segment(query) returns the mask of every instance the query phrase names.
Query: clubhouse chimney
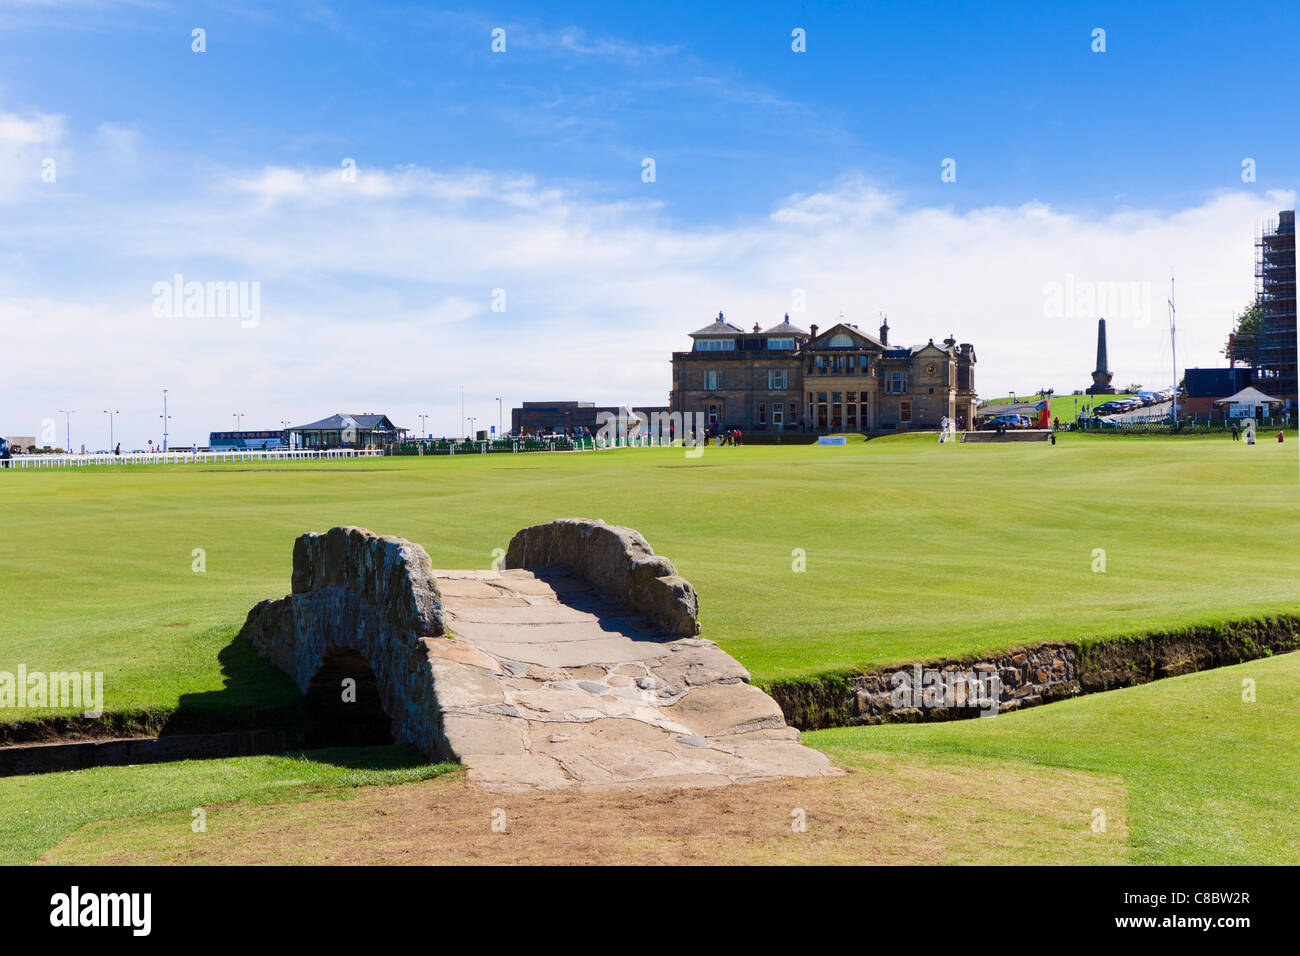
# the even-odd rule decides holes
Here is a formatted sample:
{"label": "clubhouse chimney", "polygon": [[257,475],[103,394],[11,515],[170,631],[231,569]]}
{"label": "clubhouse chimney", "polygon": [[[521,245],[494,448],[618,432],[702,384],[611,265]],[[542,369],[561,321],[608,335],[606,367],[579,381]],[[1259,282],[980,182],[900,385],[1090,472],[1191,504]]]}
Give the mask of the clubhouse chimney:
{"label": "clubhouse chimney", "polygon": [[817,335],[818,327],[815,323],[810,326],[810,337],[815,339]]}

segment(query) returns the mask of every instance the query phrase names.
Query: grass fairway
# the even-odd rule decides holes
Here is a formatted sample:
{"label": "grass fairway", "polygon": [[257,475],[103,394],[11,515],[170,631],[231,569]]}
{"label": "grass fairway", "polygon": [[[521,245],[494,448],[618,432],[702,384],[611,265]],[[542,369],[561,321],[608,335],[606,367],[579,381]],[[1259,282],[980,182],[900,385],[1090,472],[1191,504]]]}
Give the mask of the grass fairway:
{"label": "grass fairway", "polygon": [[285,802],[304,799],[327,792],[332,796],[346,796],[349,788],[424,780],[460,769],[454,764],[428,764],[423,755],[408,745],[378,748],[323,750],[295,756],[264,756],[205,761],[189,761],[137,767],[112,767],[0,779],[0,866],[30,862],[77,829],[98,821],[169,812],[180,813],[189,831],[192,809],[233,800]]}
{"label": "grass fairway", "polygon": [[[339,756],[303,760],[269,757],[97,770],[0,780],[0,862],[100,863],[294,863],[601,862],[806,863],[1180,864],[1293,863],[1299,857],[1300,749],[1294,744],[1295,715],[1300,707],[1300,655],[1286,655],[1009,714],[953,723],[849,728],[804,734],[805,742],[824,750],[851,773],[842,777],[694,790],[622,789],[602,792],[488,793],[454,777],[418,782],[448,769],[404,767],[396,754],[390,769],[346,770]],[[492,835],[488,825],[494,807],[507,809],[509,836]],[[209,832],[197,835],[190,830],[191,808],[209,808]],[[806,809],[808,833],[791,837],[790,807]],[[1243,678],[1255,680],[1255,703],[1242,701]],[[1097,808],[1107,815],[1104,833],[1090,826]]]}
{"label": "grass fairway", "polygon": [[[255,797],[208,806],[208,831],[192,833],[190,807],[90,820],[40,856],[41,863],[87,865],[244,864],[623,864],[948,864],[1120,864],[1128,860],[1123,789],[1117,779],[1005,760],[906,758],[867,753],[845,776],[701,788],[622,787],[501,794],[486,791],[457,774],[399,786],[259,792]],[[1100,803],[1116,809],[1106,834],[1093,835],[1086,824],[1091,808]],[[792,831],[791,807],[805,810],[807,832]],[[505,812],[506,832],[493,832],[490,823],[497,812]]]}
{"label": "grass fairway", "polygon": [[[1295,811],[1300,801],[1300,749],[1296,742],[1296,716],[1300,711],[1300,655],[1292,654],[1090,696],[998,717],[941,724],[836,729],[805,734],[805,741],[848,763],[860,762],[868,755],[930,759],[998,758],[1098,774],[1118,774],[1128,794],[1127,822],[1132,862],[1144,864],[1294,864],[1300,857],[1300,832]],[[1255,680],[1256,702],[1242,701],[1245,678]],[[1112,807],[1099,805],[1113,819]]]}
{"label": "grass fairway", "polygon": [[[1027,642],[1129,634],[1146,629],[1297,609],[1300,604],[1297,465],[1294,445],[1155,439],[1139,442],[1066,435],[1058,445],[938,445],[931,436],[909,436],[834,447],[800,446],[710,449],[696,461],[671,448],[593,453],[347,461],[329,464],[184,466],[0,473],[7,532],[0,540],[0,670],[103,670],[108,711],[185,706],[239,714],[297,699],[287,680],[231,641],[253,603],[288,592],[292,541],[301,532],[352,523],[420,542],[438,567],[485,568],[518,528],[565,515],[596,517],[639,529],[699,590],[705,635],[719,641],[762,681],[1004,648]],[[1092,573],[1094,548],[1106,551],[1106,573]],[[806,552],[806,573],[791,571],[795,548]],[[195,548],[205,554],[205,573],[192,571]],[[29,719],[39,712],[10,710],[2,719]]]}

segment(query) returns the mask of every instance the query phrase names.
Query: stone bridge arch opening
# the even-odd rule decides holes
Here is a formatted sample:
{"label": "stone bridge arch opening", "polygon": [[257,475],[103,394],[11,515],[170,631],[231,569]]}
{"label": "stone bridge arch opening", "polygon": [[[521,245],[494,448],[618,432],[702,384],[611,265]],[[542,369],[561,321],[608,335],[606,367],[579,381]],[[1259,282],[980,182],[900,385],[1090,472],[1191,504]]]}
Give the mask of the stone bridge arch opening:
{"label": "stone bridge arch opening", "polygon": [[374,670],[364,656],[354,648],[335,646],[325,650],[320,667],[312,677],[304,696],[306,716],[306,745],[311,748],[382,745],[393,743],[392,720],[385,710]]}

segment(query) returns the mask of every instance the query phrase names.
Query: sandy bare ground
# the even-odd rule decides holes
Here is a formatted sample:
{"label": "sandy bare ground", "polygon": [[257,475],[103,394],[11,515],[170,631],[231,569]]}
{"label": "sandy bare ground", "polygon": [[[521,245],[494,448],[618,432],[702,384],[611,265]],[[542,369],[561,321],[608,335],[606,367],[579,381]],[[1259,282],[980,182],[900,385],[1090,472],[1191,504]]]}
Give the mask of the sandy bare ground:
{"label": "sandy bare ground", "polygon": [[[99,823],[81,829],[42,857],[42,863],[137,864],[700,864],[1121,863],[1127,860],[1126,793],[1117,779],[1005,761],[971,760],[957,764],[874,756],[844,776],[703,788],[628,787],[501,794],[489,792],[458,775],[408,785],[300,794],[284,803],[240,802],[207,808],[207,833],[193,834],[189,810]],[[1101,833],[1091,827],[1096,807],[1105,810],[1107,826]]]}

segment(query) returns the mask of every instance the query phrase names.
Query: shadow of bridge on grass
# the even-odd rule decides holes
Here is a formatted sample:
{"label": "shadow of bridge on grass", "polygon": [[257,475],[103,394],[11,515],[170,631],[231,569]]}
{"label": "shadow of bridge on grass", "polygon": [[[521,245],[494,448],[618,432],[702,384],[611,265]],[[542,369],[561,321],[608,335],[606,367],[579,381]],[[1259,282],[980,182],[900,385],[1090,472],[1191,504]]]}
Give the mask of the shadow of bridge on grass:
{"label": "shadow of bridge on grass", "polygon": [[[13,734],[20,742],[0,749],[0,776],[86,769],[96,767],[276,754],[296,754],[317,762],[358,770],[387,770],[423,765],[429,761],[415,746],[395,744],[374,690],[374,677],[358,670],[355,660],[342,661],[328,675],[329,683],[302,696],[292,681],[261,655],[234,627],[231,639],[218,654],[223,684],[222,689],[181,695],[175,710],[165,715],[147,711],[129,714],[108,713],[99,718],[70,717],[54,718]],[[331,707],[329,689],[337,689],[340,676],[357,677],[360,708]]]}

